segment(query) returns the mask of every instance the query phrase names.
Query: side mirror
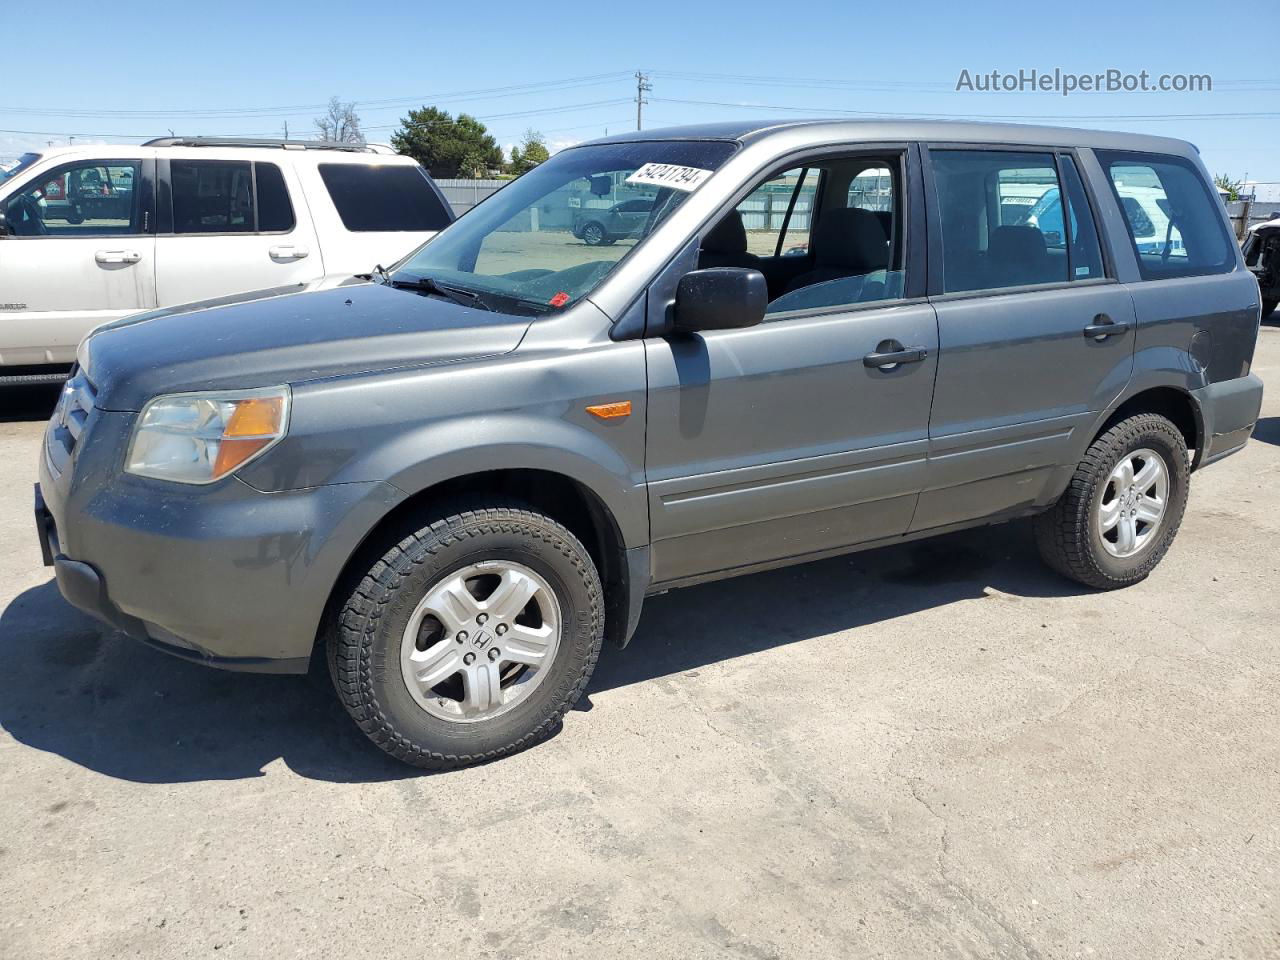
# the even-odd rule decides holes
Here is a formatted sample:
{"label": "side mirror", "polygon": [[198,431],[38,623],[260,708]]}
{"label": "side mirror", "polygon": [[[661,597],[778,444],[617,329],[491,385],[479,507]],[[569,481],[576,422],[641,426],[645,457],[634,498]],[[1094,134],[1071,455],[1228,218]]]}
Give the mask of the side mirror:
{"label": "side mirror", "polygon": [[692,271],[682,277],[678,284],[674,308],[674,328],[686,332],[749,327],[760,323],[764,318],[768,303],[767,283],[763,274],[757,270],[735,267],[719,267]]}
{"label": "side mirror", "polygon": [[613,191],[613,181],[611,177],[607,175],[600,175],[589,177],[591,193],[596,196],[607,196]]}

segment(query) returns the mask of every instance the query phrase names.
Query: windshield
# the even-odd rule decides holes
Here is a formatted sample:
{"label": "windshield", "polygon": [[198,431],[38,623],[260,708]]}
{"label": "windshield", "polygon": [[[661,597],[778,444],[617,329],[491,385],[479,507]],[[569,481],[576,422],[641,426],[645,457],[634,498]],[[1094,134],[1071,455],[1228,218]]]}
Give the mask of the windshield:
{"label": "windshield", "polygon": [[41,155],[34,153],[24,153],[16,161],[0,162],[0,184],[33,165],[41,159]]}
{"label": "windshield", "polygon": [[715,141],[651,141],[568,148],[508,185],[447,228],[399,265],[393,276],[394,282],[409,284],[424,279],[475,295],[491,309],[523,313],[541,313],[566,308],[592,291],[634,247],[689,196],[733,152],[734,144]]}

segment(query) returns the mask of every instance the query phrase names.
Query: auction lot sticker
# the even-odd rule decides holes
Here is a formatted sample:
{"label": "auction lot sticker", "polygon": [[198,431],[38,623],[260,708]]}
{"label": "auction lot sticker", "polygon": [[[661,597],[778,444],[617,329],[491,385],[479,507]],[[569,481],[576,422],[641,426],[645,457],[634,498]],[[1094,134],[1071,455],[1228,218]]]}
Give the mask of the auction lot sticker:
{"label": "auction lot sticker", "polygon": [[694,190],[713,173],[709,170],[678,165],[659,163],[646,163],[626,179],[626,183],[659,186],[687,192]]}

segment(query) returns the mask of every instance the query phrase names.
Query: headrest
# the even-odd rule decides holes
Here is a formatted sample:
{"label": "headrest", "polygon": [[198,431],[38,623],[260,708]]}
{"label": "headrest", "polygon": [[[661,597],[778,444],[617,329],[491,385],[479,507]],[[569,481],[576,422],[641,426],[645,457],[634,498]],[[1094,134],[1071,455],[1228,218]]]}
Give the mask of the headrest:
{"label": "headrest", "polygon": [[741,214],[735,209],[729,211],[704,237],[701,244],[701,249],[704,253],[727,254],[742,254],[747,252],[747,237]]}
{"label": "headrest", "polygon": [[1037,227],[1026,225],[1008,225],[998,227],[990,233],[989,258],[994,262],[1028,263],[1042,260],[1047,254],[1046,242],[1042,233]]}
{"label": "headrest", "polygon": [[887,237],[877,213],[859,208],[835,208],[822,213],[811,241],[816,265],[850,270],[856,273],[864,273],[887,268],[889,256]]}

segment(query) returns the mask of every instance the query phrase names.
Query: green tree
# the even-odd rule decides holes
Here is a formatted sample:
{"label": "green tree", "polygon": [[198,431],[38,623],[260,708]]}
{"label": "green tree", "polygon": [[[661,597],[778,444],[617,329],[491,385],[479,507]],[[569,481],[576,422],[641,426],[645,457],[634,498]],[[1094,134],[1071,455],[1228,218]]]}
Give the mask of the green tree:
{"label": "green tree", "polygon": [[1240,199],[1240,190],[1244,184],[1244,179],[1232,179],[1228,174],[1219,174],[1214,177],[1215,184],[1219,189],[1228,192],[1228,201],[1236,201]]}
{"label": "green tree", "polygon": [[527,129],[522,144],[512,148],[511,158],[507,168],[510,173],[520,175],[529,171],[549,158],[549,152],[541,133],[533,129]]}
{"label": "green tree", "polygon": [[501,169],[503,165],[502,150],[480,122],[470,115],[460,113],[455,120],[448,112],[434,107],[424,107],[410,112],[401,122],[401,128],[392,137],[392,145],[400,153],[414,158],[438,178],[477,178],[485,176],[490,169]]}

